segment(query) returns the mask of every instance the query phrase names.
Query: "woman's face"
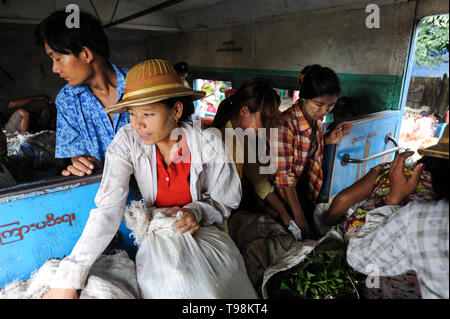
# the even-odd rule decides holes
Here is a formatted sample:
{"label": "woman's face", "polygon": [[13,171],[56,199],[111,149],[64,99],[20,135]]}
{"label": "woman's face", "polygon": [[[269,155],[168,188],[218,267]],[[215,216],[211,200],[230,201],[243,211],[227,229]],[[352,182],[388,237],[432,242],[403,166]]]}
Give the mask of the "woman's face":
{"label": "woman's face", "polygon": [[176,102],[174,109],[169,109],[164,103],[158,102],[137,106],[129,106],[128,111],[130,114],[130,123],[133,128],[140,137],[144,144],[148,145],[152,145],[169,140],[172,130],[177,127],[177,122],[182,113],[183,104],[180,102]]}
{"label": "woman's face", "polygon": [[92,75],[93,71],[91,64],[87,62],[83,57],[84,51],[80,52],[78,59],[74,54],[62,54],[52,50],[50,46],[46,43],[44,43],[46,54],[52,59],[52,71],[57,74],[63,79],[68,82],[69,85],[73,87],[75,86],[84,84]]}
{"label": "woman's face", "polygon": [[249,128],[250,128],[254,129],[256,133],[258,132],[258,128],[262,128],[263,124],[261,118],[261,111],[257,111],[252,113],[249,111],[248,107],[245,106],[241,109],[240,114],[240,126],[244,131]]}
{"label": "woman's face", "polygon": [[336,103],[338,96],[334,95],[325,95],[310,99],[302,99],[303,106],[307,116],[316,121],[320,120],[327,114],[332,110]]}

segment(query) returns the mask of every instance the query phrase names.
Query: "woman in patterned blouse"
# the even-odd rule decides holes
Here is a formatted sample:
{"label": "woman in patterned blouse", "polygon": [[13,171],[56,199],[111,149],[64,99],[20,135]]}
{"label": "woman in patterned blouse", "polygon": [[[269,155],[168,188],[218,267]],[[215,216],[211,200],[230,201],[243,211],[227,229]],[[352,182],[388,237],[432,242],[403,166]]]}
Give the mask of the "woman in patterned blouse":
{"label": "woman in patterned blouse", "polygon": [[287,203],[294,217],[296,223],[300,228],[303,234],[303,239],[312,236],[307,219],[311,218],[315,203],[321,188],[323,179],[322,165],[324,144],[336,144],[345,136],[349,134],[352,127],[349,123],[343,122],[336,126],[328,135],[324,136],[321,122],[325,115],[333,109],[341,90],[340,82],[334,71],[329,68],[318,65],[312,65],[304,68],[299,75],[300,89],[299,100],[283,113],[279,124],[278,141],[278,170],[275,176],[275,185],[280,195]]}

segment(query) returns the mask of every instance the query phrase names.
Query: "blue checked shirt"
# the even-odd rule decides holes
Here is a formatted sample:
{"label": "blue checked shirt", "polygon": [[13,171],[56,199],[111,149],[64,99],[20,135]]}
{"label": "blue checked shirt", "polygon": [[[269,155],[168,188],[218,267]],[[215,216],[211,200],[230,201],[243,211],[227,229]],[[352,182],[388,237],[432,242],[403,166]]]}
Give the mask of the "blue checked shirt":
{"label": "blue checked shirt", "polygon": [[[88,154],[97,158],[99,161],[104,162],[107,148],[120,128],[129,122],[129,113],[117,114],[114,115],[112,124],[109,117],[105,112],[103,106],[91,91],[87,85],[81,85],[72,87],[68,84],[61,89],[56,98],[55,102],[57,109],[57,121],[55,155],[56,158],[69,158]],[[111,64],[117,75],[117,88],[118,96],[117,103],[122,97],[125,85],[125,77],[128,69],[120,69],[111,63]]]}
{"label": "blue checked shirt", "polygon": [[423,299],[440,298],[449,298],[449,202],[444,199],[439,201],[414,201],[403,207],[396,205],[387,205],[368,212],[366,216],[366,222],[356,237],[350,239],[347,251],[347,261],[357,271],[375,276],[374,268],[378,267],[380,276],[390,276],[401,275],[412,269],[416,272]]}

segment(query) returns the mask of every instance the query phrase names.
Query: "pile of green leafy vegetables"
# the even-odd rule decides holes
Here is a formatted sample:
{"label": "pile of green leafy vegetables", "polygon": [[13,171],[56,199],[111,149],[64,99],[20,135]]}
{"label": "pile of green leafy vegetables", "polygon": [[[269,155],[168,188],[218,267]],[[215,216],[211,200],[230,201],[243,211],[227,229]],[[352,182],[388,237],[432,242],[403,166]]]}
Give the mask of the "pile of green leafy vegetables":
{"label": "pile of green leafy vegetables", "polygon": [[335,241],[319,244],[301,263],[294,267],[285,271],[276,274],[269,280],[267,288],[269,298],[274,299],[359,299],[362,297],[361,290],[365,283],[366,276],[356,271],[349,266],[346,260],[346,248],[344,244]]}

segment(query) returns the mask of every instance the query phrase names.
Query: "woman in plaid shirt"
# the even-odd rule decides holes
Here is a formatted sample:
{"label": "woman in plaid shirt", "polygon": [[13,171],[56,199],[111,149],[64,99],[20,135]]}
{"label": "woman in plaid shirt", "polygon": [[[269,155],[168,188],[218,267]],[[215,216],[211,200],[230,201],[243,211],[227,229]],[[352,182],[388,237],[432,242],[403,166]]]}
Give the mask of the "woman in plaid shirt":
{"label": "woman in plaid shirt", "polygon": [[304,68],[299,75],[300,91],[298,101],[282,114],[279,126],[277,152],[278,150],[278,170],[275,176],[275,185],[280,195],[287,203],[294,217],[296,223],[301,229],[303,239],[312,236],[307,219],[312,217],[314,206],[322,185],[323,177],[322,165],[324,144],[336,144],[345,136],[352,132],[347,131],[353,127],[350,123],[342,122],[328,134],[324,136],[321,123],[325,115],[333,109],[341,90],[340,82],[335,72],[329,68],[318,65],[312,65]]}

